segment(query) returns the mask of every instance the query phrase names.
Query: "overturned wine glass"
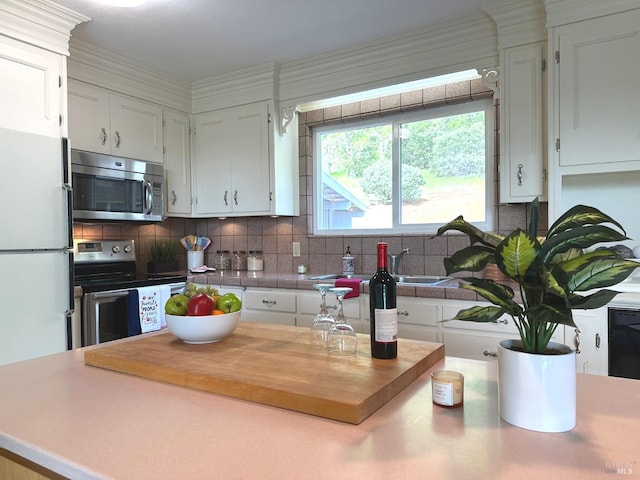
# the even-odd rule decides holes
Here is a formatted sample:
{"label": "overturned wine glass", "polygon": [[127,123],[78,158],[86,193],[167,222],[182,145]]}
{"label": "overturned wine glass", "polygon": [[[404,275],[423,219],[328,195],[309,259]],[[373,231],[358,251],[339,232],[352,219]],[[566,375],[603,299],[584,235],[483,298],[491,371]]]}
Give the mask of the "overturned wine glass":
{"label": "overturned wine glass", "polygon": [[344,314],[343,307],[344,296],[354,290],[349,287],[333,287],[328,290],[336,295],[339,305],[339,310],[334,322],[328,332],[327,343],[327,347],[329,355],[346,356],[351,356],[357,354],[357,338],[355,330],[349,323]]}
{"label": "overturned wine glass", "polygon": [[316,316],[311,325],[311,344],[317,347],[326,348],[328,334],[329,330],[334,323],[334,319],[328,310],[328,307],[326,303],[326,292],[335,286],[332,284],[315,284],[314,288],[318,290],[321,294],[322,299],[321,304],[320,311]]}

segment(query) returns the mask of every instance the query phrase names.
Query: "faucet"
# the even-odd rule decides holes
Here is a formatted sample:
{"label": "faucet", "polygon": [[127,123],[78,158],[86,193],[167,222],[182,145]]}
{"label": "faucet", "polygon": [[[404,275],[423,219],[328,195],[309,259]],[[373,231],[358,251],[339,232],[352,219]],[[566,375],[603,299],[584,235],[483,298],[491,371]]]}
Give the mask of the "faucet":
{"label": "faucet", "polygon": [[397,275],[398,273],[397,271],[399,263],[403,255],[408,254],[411,252],[411,248],[407,248],[403,250],[400,253],[395,255],[387,254],[390,260],[390,274],[393,275]]}

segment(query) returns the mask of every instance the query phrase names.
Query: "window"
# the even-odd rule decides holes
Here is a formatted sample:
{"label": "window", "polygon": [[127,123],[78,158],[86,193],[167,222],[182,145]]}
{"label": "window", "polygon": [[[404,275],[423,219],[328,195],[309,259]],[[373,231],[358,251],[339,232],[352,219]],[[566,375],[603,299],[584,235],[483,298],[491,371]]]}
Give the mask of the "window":
{"label": "window", "polygon": [[314,129],[314,234],[435,233],[438,227],[459,215],[483,229],[491,229],[493,197],[494,107],[488,99],[345,124],[324,126]]}

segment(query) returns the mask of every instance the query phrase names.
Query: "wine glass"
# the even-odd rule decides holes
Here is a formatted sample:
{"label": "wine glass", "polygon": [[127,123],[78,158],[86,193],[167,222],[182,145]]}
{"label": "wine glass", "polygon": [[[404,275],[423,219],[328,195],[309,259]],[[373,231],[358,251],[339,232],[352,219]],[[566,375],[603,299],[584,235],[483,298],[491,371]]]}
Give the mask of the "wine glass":
{"label": "wine glass", "polygon": [[343,307],[344,296],[353,290],[351,287],[333,287],[328,290],[336,295],[339,305],[339,311],[334,323],[329,330],[327,340],[328,353],[334,355],[347,356],[355,355],[357,351],[357,339],[355,330],[349,323],[344,314]]}
{"label": "wine glass", "polygon": [[326,348],[327,337],[329,329],[334,324],[334,319],[329,312],[326,302],[326,292],[334,286],[333,284],[315,284],[314,288],[321,292],[322,300],[320,311],[313,321],[311,327],[311,342],[313,346],[320,346],[318,347]]}

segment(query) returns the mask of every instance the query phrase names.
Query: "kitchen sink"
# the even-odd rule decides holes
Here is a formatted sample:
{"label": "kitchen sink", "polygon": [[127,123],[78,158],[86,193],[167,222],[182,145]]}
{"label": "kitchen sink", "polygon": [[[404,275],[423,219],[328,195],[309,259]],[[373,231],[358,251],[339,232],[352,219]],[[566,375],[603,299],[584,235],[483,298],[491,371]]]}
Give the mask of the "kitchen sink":
{"label": "kitchen sink", "polygon": [[[403,284],[432,285],[437,285],[450,279],[449,277],[418,275],[394,275],[394,277],[398,283]],[[354,278],[366,281],[370,280],[371,275],[364,275],[356,274],[352,275],[336,274],[325,274],[308,277],[312,280],[333,280],[345,278]]]}

